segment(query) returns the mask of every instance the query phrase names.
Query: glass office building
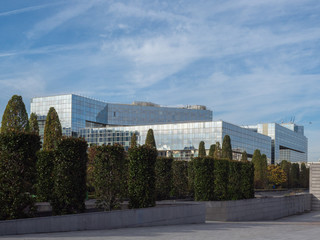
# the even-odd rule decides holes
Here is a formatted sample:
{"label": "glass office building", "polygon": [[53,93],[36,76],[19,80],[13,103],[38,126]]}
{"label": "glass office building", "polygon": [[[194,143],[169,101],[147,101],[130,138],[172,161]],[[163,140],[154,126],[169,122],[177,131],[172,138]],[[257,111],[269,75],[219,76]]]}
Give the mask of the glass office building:
{"label": "glass office building", "polygon": [[161,107],[156,104],[145,102],[135,102],[132,104],[120,104],[108,103],[89,98],[71,94],[64,95],[32,98],[31,101],[31,112],[37,113],[40,127],[41,127],[40,132],[43,133],[43,130],[45,119],[50,107],[54,107],[58,114],[63,130],[63,134],[69,136],[77,136],[79,129],[86,128],[91,128],[104,127],[112,125],[134,125],[153,124],[202,121],[212,121],[212,111],[208,110],[203,106],[188,106],[183,108],[173,107]]}
{"label": "glass office building", "polygon": [[251,157],[255,149],[260,149],[261,153],[266,155],[269,160],[271,159],[271,138],[247,129],[222,121],[209,122],[194,122],[184,123],[164,124],[133,126],[110,127],[104,128],[85,128],[79,130],[79,136],[84,137],[88,142],[90,144],[98,145],[119,143],[128,148],[129,146],[132,134],[136,132],[137,138],[137,142],[140,144],[144,144],[147,133],[149,129],[153,129],[157,148],[161,155],[168,156],[172,154],[175,157],[181,159],[189,159],[193,156],[197,156],[197,151],[200,141],[204,141],[208,152],[210,145],[219,142],[221,146],[225,134],[230,136],[235,159],[240,158],[243,151],[247,152],[249,157]]}
{"label": "glass office building", "polygon": [[271,137],[272,141],[272,151],[271,158],[272,162],[277,163],[281,162],[283,160],[287,160],[291,162],[307,162],[308,144],[308,139],[304,135],[304,126],[299,126],[293,123],[285,123],[281,124],[273,123],[266,123],[264,124],[259,124],[251,126],[245,126],[249,128],[254,131]]}

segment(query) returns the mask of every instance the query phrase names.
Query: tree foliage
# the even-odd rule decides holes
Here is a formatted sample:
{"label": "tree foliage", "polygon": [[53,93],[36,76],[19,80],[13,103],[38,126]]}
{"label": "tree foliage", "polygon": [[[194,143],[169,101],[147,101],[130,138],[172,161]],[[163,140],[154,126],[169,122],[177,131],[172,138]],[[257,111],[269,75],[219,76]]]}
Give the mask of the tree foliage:
{"label": "tree foliage", "polygon": [[188,180],[188,162],[186,161],[173,161],[172,164],[172,188],[171,195],[177,198],[184,198],[188,196],[189,195]]}
{"label": "tree foliage", "polygon": [[145,141],[145,145],[156,148],[156,144],[154,136],[153,129],[149,129],[147,133],[146,139]]}
{"label": "tree foliage", "polygon": [[247,152],[245,151],[243,151],[241,157],[241,161],[246,162],[248,161]]}
{"label": "tree foliage", "polygon": [[63,214],[78,213],[85,211],[86,185],[86,177],[87,155],[87,144],[85,140],[78,138],[67,137],[69,138],[64,138],[58,143],[54,165],[53,176],[54,182],[53,195],[51,203],[53,214],[59,215]]}
{"label": "tree foliage", "polygon": [[254,165],[254,178],[255,188],[258,189],[263,189],[267,187],[267,159],[265,154],[261,155],[260,150],[256,149],[254,152],[252,160],[252,162]]}
{"label": "tree foliage", "polygon": [[269,165],[267,169],[268,171],[268,180],[269,184],[271,184],[275,186],[278,186],[282,184],[287,181],[286,174],[282,168],[278,165],[271,164],[273,165]]}
{"label": "tree foliage", "polygon": [[280,162],[280,166],[281,168],[284,172],[286,176],[286,180],[287,179],[283,184],[282,182],[282,187],[286,188],[291,187],[290,176],[291,167],[291,163],[286,160],[283,160]]}
{"label": "tree foliage", "polygon": [[307,168],[305,163],[301,163],[300,178],[300,187],[305,188],[309,188],[309,169]]}
{"label": "tree foliage", "polygon": [[15,95],[14,94],[10,100],[9,100],[3,115],[2,118],[1,129],[1,133],[6,133],[12,131],[20,132],[24,132],[29,130],[28,117],[24,103],[21,96]]}
{"label": "tree foliage", "polygon": [[128,181],[129,201],[129,208],[142,208],[155,206],[155,164],[157,156],[157,150],[153,146],[147,145],[144,145],[133,148],[129,148],[128,152],[129,160],[129,177]]}
{"label": "tree foliage", "polygon": [[221,155],[222,158],[225,159],[232,160],[232,151],[231,140],[229,135],[225,135],[223,141]]}
{"label": "tree foliage", "polygon": [[171,157],[158,157],[156,161],[155,168],[155,174],[156,178],[155,187],[156,195],[156,199],[159,200],[169,199],[171,190],[172,188],[172,166],[173,158]]}
{"label": "tree foliage", "polygon": [[39,135],[39,127],[38,123],[37,116],[35,113],[31,113],[29,121],[29,130],[31,133],[35,133],[35,134]]}
{"label": "tree foliage", "polygon": [[136,138],[137,138],[135,133],[133,133],[132,137],[131,135],[130,147],[136,147],[137,145],[137,143]]}
{"label": "tree foliage", "polygon": [[205,157],[206,155],[205,145],[204,141],[201,141],[199,144],[198,153],[198,157]]}
{"label": "tree foliage", "polygon": [[40,148],[40,137],[34,134],[18,132],[14,132],[0,133],[0,211],[0,220],[21,218],[31,216],[34,204],[34,200],[31,195],[34,194],[34,186],[36,178],[35,170],[36,160],[36,153]]}
{"label": "tree foliage", "polygon": [[221,150],[220,143],[218,142],[216,142],[215,147],[214,158],[216,159],[220,159],[222,155]]}
{"label": "tree foliage", "polygon": [[289,187],[296,188],[300,187],[300,173],[299,164],[297,163],[292,163],[291,166],[290,173],[290,177],[289,175],[291,186]]}
{"label": "tree foliage", "polygon": [[123,146],[117,144],[112,146],[109,145],[105,146],[100,146],[96,148],[96,153],[94,159],[94,182],[95,194],[97,199],[96,203],[98,207],[109,211],[120,208],[120,204],[126,192],[127,182],[127,157],[126,159]]}
{"label": "tree foliage", "polygon": [[209,155],[207,156],[214,157],[214,154],[216,145],[214,144],[213,143],[210,147],[209,151]]}
{"label": "tree foliage", "polygon": [[53,107],[51,107],[47,115],[45,124],[44,133],[43,149],[46,150],[55,150],[57,147],[61,139],[62,135],[62,130],[60,122],[58,115],[56,111]]}

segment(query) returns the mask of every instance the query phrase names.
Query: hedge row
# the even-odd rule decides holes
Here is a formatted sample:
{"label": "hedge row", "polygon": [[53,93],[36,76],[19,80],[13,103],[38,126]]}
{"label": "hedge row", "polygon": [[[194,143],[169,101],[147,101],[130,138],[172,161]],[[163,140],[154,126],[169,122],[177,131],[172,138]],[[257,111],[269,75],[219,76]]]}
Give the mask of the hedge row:
{"label": "hedge row", "polygon": [[195,200],[200,201],[225,200],[234,200],[245,199],[254,197],[254,169],[252,163],[226,160],[223,159],[219,160],[209,157],[202,158],[195,158],[193,161],[193,166],[195,175],[194,182]]}

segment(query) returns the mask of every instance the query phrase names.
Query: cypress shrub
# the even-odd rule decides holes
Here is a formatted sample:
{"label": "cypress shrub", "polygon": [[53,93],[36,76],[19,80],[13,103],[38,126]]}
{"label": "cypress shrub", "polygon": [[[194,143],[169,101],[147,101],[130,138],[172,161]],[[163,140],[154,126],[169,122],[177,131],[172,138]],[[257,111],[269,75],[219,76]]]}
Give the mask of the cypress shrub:
{"label": "cypress shrub", "polygon": [[53,214],[58,215],[64,214],[84,212],[85,208],[86,188],[86,175],[87,153],[87,144],[85,140],[78,138],[67,137],[69,138],[64,138],[58,143],[54,165],[53,176],[54,182],[53,195],[51,203]]}
{"label": "cypress shrub", "polygon": [[142,145],[134,148],[130,148],[128,152],[129,160],[129,177],[128,181],[129,201],[129,208],[142,208],[155,206],[155,164],[157,156],[157,150],[153,147],[146,145]]}
{"label": "cypress shrub", "polygon": [[149,145],[148,146],[156,148],[156,144],[154,136],[153,129],[149,129],[147,133],[146,139],[145,141],[145,145]]}
{"label": "cypress shrub", "polygon": [[284,188],[288,188],[291,187],[291,181],[290,183],[291,178],[290,175],[291,167],[291,163],[285,160],[282,160],[280,163],[280,165],[281,169],[285,172],[287,181],[282,184],[283,189]]}
{"label": "cypress shrub", "polygon": [[44,150],[37,153],[37,161],[36,165],[37,179],[36,189],[37,197],[37,201],[43,202],[47,202],[51,200],[52,196],[53,183],[53,179],[52,175],[53,171],[55,156],[55,152],[53,151],[46,151]]}
{"label": "cypress shrub", "polygon": [[300,179],[300,187],[304,188],[308,188],[309,186],[308,179],[309,181],[309,176],[308,169],[306,167],[305,163],[301,163]]}
{"label": "cypress shrub", "polygon": [[247,162],[248,161],[247,152],[245,151],[243,151],[241,157],[241,161],[243,162]]}
{"label": "cypress shrub", "polygon": [[29,121],[29,130],[31,133],[35,133],[35,134],[39,135],[39,127],[38,123],[37,116],[35,113],[31,113]]}
{"label": "cypress shrub", "polygon": [[238,161],[229,161],[229,165],[228,182],[228,200],[237,200],[242,198],[241,187],[241,175],[242,163]]}
{"label": "cypress shrub", "polygon": [[189,195],[188,180],[188,162],[186,161],[173,161],[172,164],[172,180],[173,178],[172,184],[172,188],[171,195],[177,198],[184,198],[188,196]]}
{"label": "cypress shrub", "polygon": [[198,157],[205,157],[206,155],[205,145],[204,141],[201,141],[199,144],[198,153]]}
{"label": "cypress shrub", "polygon": [[229,176],[228,178],[229,172],[229,161],[225,159],[215,159],[214,162],[214,190],[215,200],[221,201],[224,200],[228,200],[228,184]]}
{"label": "cypress shrub", "polygon": [[131,137],[130,143],[130,147],[136,147],[137,145],[137,143],[136,138],[137,138],[135,133],[133,133]]}
{"label": "cypress shrub", "polygon": [[221,153],[221,157],[229,160],[232,160],[232,153],[231,140],[229,136],[230,135],[225,135],[223,140]]}
{"label": "cypress shrub", "polygon": [[34,200],[32,196],[34,192],[34,187],[36,176],[36,153],[40,148],[40,137],[34,134],[17,132],[9,132],[0,134],[0,211],[0,220],[20,218],[30,216],[34,207]]}
{"label": "cypress shrub", "polygon": [[210,157],[214,157],[214,154],[216,146],[217,145],[213,144],[210,146],[209,153],[208,157],[209,156]]}
{"label": "cypress shrub", "polygon": [[46,119],[44,131],[43,148],[45,150],[55,150],[57,147],[61,139],[62,135],[62,130],[59,118],[57,113],[53,106],[51,107],[48,112]]}
{"label": "cypress shrub", "polygon": [[299,165],[298,163],[293,163],[292,162],[290,171],[290,175],[289,178],[290,176],[291,187],[293,188],[297,188],[299,187],[300,179],[299,180],[300,176],[300,172]]}
{"label": "cypress shrub", "polygon": [[158,200],[162,200],[167,199],[170,197],[170,193],[172,188],[172,166],[173,158],[171,157],[158,157],[155,164],[155,169],[156,183],[155,181],[156,199]]}
{"label": "cypress shrub", "polygon": [[195,159],[190,159],[192,160],[188,161],[188,168],[187,166],[188,174],[188,188],[189,194],[192,198],[194,195],[194,179],[195,175],[194,168],[194,163]]}
{"label": "cypress shrub", "polygon": [[195,158],[194,163],[193,161],[194,171],[194,182],[195,200],[198,201],[209,201],[214,200],[214,159],[210,157],[205,157],[201,158]]}
{"label": "cypress shrub", "polygon": [[247,199],[254,198],[254,167],[252,163],[250,162],[242,162],[241,167],[240,182],[241,182],[240,186],[242,197],[240,198],[244,199]]}
{"label": "cypress shrub", "polygon": [[123,146],[117,144],[112,146],[101,146],[96,148],[96,153],[94,159],[94,168],[93,172],[95,193],[96,195],[98,208],[102,208],[110,211],[116,208],[120,208],[120,204],[124,196],[127,185],[126,175],[127,169],[127,159],[125,158],[125,154]]}

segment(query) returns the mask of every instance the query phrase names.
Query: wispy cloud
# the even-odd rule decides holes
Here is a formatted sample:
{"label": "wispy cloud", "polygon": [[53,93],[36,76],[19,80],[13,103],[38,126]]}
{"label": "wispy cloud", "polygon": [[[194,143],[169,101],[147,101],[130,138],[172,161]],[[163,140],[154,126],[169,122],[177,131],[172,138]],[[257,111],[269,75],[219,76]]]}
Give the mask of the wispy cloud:
{"label": "wispy cloud", "polygon": [[57,3],[53,3],[41,5],[29,7],[17,9],[9,11],[4,12],[0,12],[0,17],[14,15],[28,12],[35,11],[46,8],[59,5],[62,3],[56,2]]}

